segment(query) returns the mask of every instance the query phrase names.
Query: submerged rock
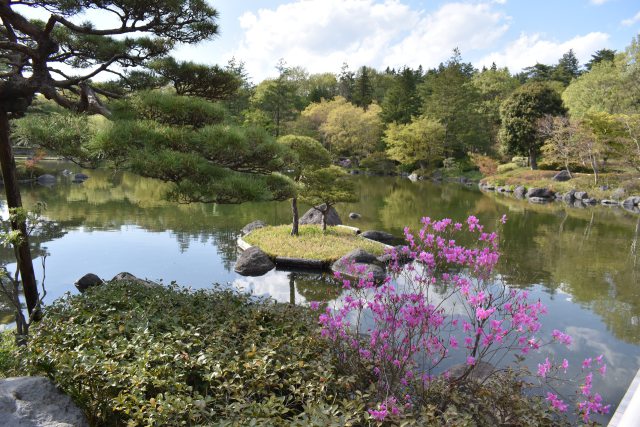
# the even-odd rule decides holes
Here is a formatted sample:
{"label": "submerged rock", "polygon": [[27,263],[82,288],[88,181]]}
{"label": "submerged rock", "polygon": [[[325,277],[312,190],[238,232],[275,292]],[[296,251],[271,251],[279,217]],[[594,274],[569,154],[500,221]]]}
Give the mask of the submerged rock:
{"label": "submerged rock", "polygon": [[242,253],[238,258],[235,265],[234,270],[238,273],[245,276],[260,276],[273,269],[275,265],[271,259],[259,247],[253,246],[242,252]]}
{"label": "submerged rock", "polygon": [[56,182],[57,178],[53,175],[48,174],[44,174],[37,177],[37,182],[41,184],[52,184]]}
{"label": "submerged rock", "polygon": [[83,412],[76,406],[71,398],[60,391],[50,379],[43,377],[36,376],[32,377],[13,377],[0,380],[0,423],[4,426],[29,427],[88,427],[89,424]]}
{"label": "submerged rock", "polygon": [[357,219],[361,218],[361,214],[355,212],[351,212],[349,215],[349,218],[352,219]]}
{"label": "submerged rock", "polygon": [[527,191],[526,196],[528,198],[540,198],[553,199],[555,196],[555,192],[551,190],[544,188],[532,188]]}
{"label": "submerged rock", "polygon": [[383,243],[390,243],[396,240],[395,236],[389,233],[382,231],[373,230],[369,230],[362,233],[361,234],[363,237]]}
{"label": "submerged rock", "polygon": [[256,220],[244,226],[241,230],[242,235],[246,235],[255,230],[261,228],[265,227],[268,225],[266,223],[260,220]]}
{"label": "submerged rock", "polygon": [[[319,209],[324,209],[324,204],[317,207],[318,209],[314,208],[309,209],[299,220],[299,224],[303,225],[307,225],[311,224],[316,225],[322,225],[322,214]],[[334,207],[330,207],[327,216],[327,225],[332,226],[339,225],[343,224],[337,212]]]}
{"label": "submerged rock", "polygon": [[95,274],[89,273],[83,276],[75,281],[74,284],[79,291],[83,293],[89,288],[94,286],[98,286],[104,283],[102,279]]}
{"label": "submerged rock", "polygon": [[520,199],[524,199],[527,192],[527,191],[526,187],[522,186],[518,186],[515,188],[513,193],[515,197]]}
{"label": "submerged rock", "polygon": [[383,263],[376,256],[361,249],[355,249],[333,263],[331,267],[334,272],[338,272],[347,276],[361,278],[366,278],[372,275],[374,282],[382,282],[386,277],[386,270]]}

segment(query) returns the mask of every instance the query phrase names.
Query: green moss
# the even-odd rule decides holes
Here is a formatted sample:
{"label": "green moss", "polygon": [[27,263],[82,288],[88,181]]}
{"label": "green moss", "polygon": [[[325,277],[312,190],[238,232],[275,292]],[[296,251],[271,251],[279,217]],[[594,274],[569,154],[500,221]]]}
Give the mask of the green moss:
{"label": "green moss", "polygon": [[259,247],[268,255],[272,257],[290,257],[321,260],[327,262],[335,261],[354,249],[360,248],[377,255],[384,253],[385,245],[365,239],[346,228],[340,227],[328,227],[324,234],[320,226],[312,225],[300,225],[299,236],[290,236],[291,225],[263,227],[254,231],[243,239],[249,243]]}

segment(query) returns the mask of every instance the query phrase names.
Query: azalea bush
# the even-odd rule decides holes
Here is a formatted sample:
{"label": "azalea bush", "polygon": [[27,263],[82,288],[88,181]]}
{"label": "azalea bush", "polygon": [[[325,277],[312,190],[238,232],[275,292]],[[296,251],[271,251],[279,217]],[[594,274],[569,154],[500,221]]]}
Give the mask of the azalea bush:
{"label": "azalea bush", "polygon": [[[540,318],[547,312],[543,304],[530,298],[527,291],[511,288],[496,278],[495,269],[500,257],[498,233],[486,232],[476,217],[470,216],[464,224],[445,219],[438,221],[423,217],[421,229],[415,233],[406,227],[405,234],[407,245],[390,251],[389,275],[382,284],[375,283],[370,276],[356,281],[341,277],[345,292],[338,308],[327,307],[320,317],[323,335],[331,344],[338,363],[344,372],[353,373],[372,383],[376,402],[368,410],[370,417],[379,422],[412,417],[433,403],[433,389],[445,383],[451,388],[470,388],[501,374],[509,359],[522,360],[545,346],[554,344],[571,345],[571,337],[560,330],[552,330],[545,339]],[[594,372],[604,376],[607,367],[599,356],[583,363],[578,384],[576,410],[584,422],[589,422],[591,415],[608,413],[609,406],[603,404],[601,396],[592,390]],[[569,368],[567,360],[555,361],[548,358],[538,365],[538,381],[550,388],[545,397],[551,408],[559,414],[569,410],[569,399],[554,392],[555,384]],[[363,272],[354,267],[351,277],[361,277]]]}

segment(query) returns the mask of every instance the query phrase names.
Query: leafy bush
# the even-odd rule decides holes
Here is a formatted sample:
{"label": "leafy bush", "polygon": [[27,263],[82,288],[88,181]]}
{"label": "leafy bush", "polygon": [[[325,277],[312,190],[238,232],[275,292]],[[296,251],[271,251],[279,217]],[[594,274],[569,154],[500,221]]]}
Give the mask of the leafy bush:
{"label": "leafy bush", "polygon": [[488,156],[472,153],[471,152],[470,157],[471,162],[475,165],[484,176],[489,176],[495,174],[497,170],[498,162],[494,159]]}
{"label": "leafy bush", "polygon": [[520,156],[516,156],[511,159],[511,163],[515,164],[519,167],[528,167],[529,165],[529,159],[528,157]]}
{"label": "leafy bush", "polygon": [[33,335],[23,357],[31,372],[44,371],[84,409],[93,425],[248,425],[254,422],[271,425],[288,425],[298,419],[314,420],[323,413],[347,420],[363,418],[365,397],[353,392],[352,378],[336,376],[330,356],[324,344],[317,336],[315,322],[303,308],[257,300],[228,291],[199,291],[192,293],[179,288],[149,287],[132,283],[112,283],[91,290],[82,295],[68,296],[47,307],[45,320],[33,329]]}
{"label": "leafy bush", "polygon": [[17,358],[15,356],[17,349],[15,342],[15,335],[9,331],[0,332],[0,378],[15,376],[18,368]]}
{"label": "leafy bush", "polygon": [[394,172],[396,168],[395,164],[392,160],[388,158],[386,154],[382,152],[376,152],[361,160],[359,166],[364,169],[370,172],[378,174],[385,174]]}
{"label": "leafy bush", "polygon": [[512,163],[508,163],[500,165],[497,168],[497,173],[499,173],[499,174],[515,170],[519,168],[518,164]]}

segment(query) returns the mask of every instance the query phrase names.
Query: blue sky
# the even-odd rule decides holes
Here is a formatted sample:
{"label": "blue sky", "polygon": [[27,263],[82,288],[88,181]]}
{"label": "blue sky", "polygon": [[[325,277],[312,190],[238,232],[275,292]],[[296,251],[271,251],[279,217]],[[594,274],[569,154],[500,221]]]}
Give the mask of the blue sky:
{"label": "blue sky", "polygon": [[[345,61],[353,71],[363,64],[377,68],[412,66],[434,67],[448,58],[455,47],[460,49],[464,59],[479,67],[495,63],[516,72],[537,62],[553,64],[569,49],[573,49],[582,63],[587,62],[594,51],[603,48],[623,50],[640,31],[640,0],[461,0],[455,1],[433,0],[208,0],[219,12],[220,35],[213,40],[196,45],[176,47],[175,56],[180,59],[211,64],[226,64],[231,57],[244,61],[254,83],[276,74],[275,66],[281,57],[289,66],[302,66],[310,72],[338,72]],[[90,12],[76,20],[90,19],[99,28],[114,25],[113,18],[99,12]],[[27,15],[44,19],[48,17],[47,11],[30,9]]]}
{"label": "blue sky", "polygon": [[244,61],[253,80],[258,81],[275,73],[275,65],[281,57],[291,66],[304,66],[309,72],[338,71],[344,61],[353,69],[364,64],[378,68],[422,65],[430,68],[449,57],[453,48],[460,47],[464,59],[479,67],[493,62],[517,71],[536,62],[553,63],[572,47],[582,62],[586,62],[594,51],[601,48],[623,49],[640,30],[640,2],[635,0],[501,0],[467,1],[399,0],[220,0],[212,3],[220,13],[221,34],[213,41],[194,46],[180,46],[175,54],[180,58],[209,63],[225,63],[232,56]]}

